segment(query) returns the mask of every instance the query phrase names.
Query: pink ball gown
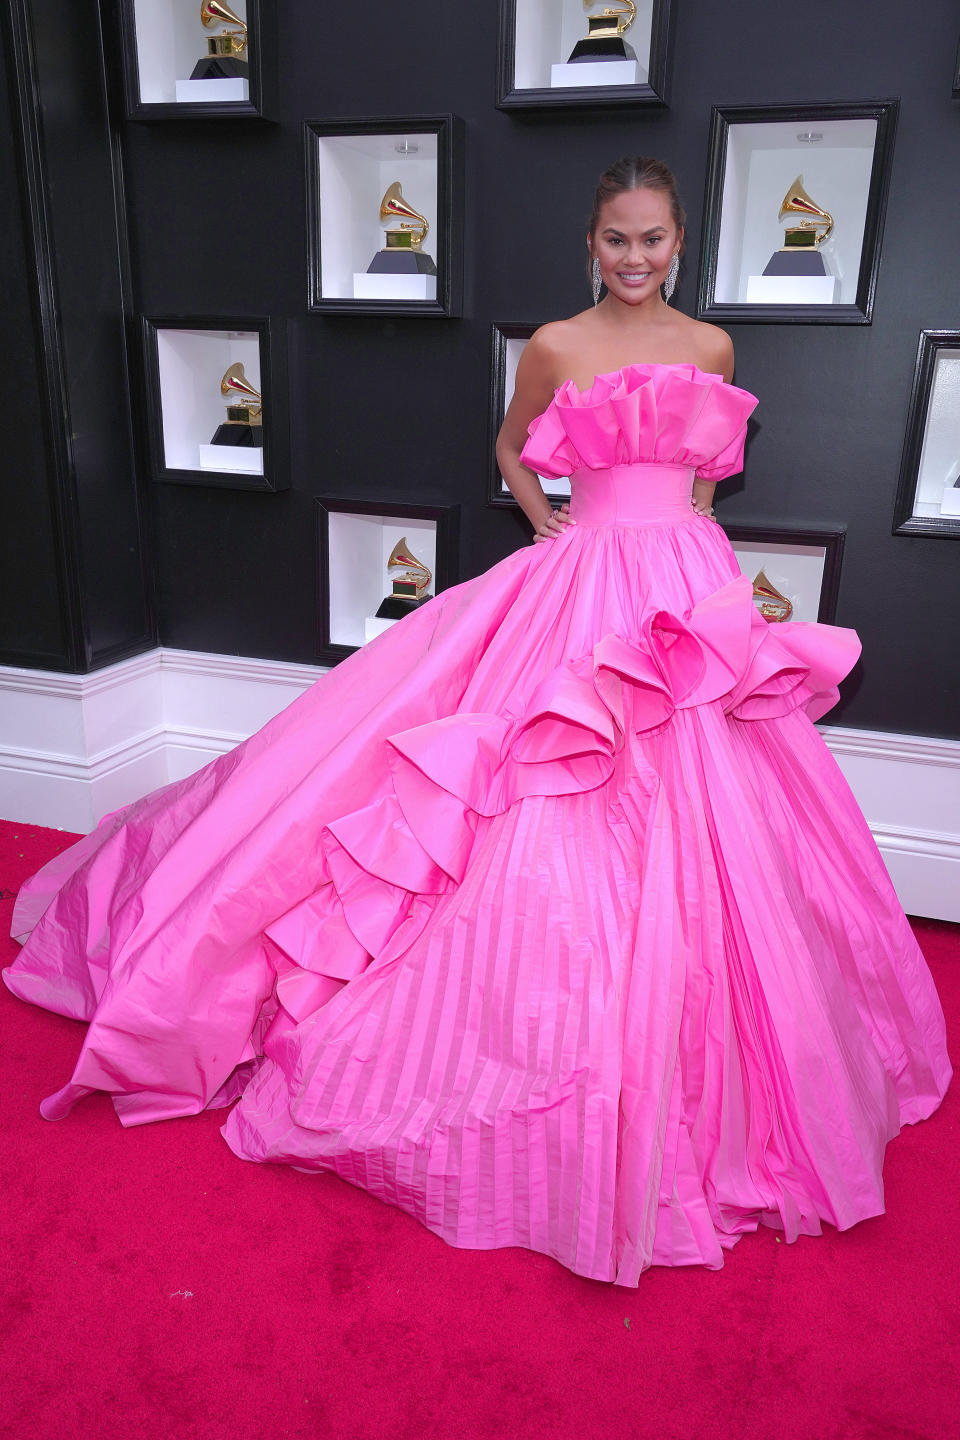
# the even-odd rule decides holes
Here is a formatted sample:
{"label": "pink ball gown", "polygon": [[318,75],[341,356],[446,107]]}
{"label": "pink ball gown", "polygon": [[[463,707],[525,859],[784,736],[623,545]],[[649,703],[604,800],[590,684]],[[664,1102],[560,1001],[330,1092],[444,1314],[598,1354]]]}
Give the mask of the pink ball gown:
{"label": "pink ball gown", "polygon": [[752,395],[690,365],[637,364],[597,378],[587,393],[567,382],[532,426],[522,459],[543,476],[572,475],[571,525],[559,539],[522,549],[477,578],[449,589],[336,667],[251,739],[198,772],[116,813],[27,883],[14,920],[26,948],[4,978],[16,996],[90,1022],[72,1080],[42,1107],[54,1119],[91,1090],[107,1090],[127,1126],[235,1102],[223,1130],[237,1156],[333,1173],[411,1214],[453,1246],[527,1246],[586,1276],[631,1287],[650,1264],[721,1266],[725,1249],[764,1222],[792,1239],[883,1212],[882,1163],[886,1141],[936,1108],[951,1076],[939,999],[863,817],[815,727],[860,650],[853,631],[811,623],[766,624],[721,529],[689,506],[694,473],[713,481],[739,471]]}

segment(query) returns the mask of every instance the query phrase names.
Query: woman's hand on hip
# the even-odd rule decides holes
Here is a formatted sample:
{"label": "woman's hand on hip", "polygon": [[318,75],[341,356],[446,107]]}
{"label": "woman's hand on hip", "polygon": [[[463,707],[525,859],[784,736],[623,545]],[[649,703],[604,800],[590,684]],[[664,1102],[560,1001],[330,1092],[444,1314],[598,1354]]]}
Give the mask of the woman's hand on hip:
{"label": "woman's hand on hip", "polygon": [[577,524],[569,515],[569,505],[565,502],[557,509],[553,510],[544,522],[536,528],[533,538],[534,543],[547,540],[551,540],[564,533],[565,526]]}

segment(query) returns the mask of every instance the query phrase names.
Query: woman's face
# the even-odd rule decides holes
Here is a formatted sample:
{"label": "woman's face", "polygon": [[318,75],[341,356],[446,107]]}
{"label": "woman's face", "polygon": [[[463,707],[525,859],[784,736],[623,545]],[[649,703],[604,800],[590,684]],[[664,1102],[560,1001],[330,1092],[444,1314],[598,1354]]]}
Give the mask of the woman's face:
{"label": "woman's face", "polygon": [[659,299],[659,288],[665,279],[673,256],[680,248],[683,230],[674,224],[669,198],[664,192],[644,187],[618,194],[602,206],[595,231],[588,241],[592,256],[599,261],[602,278],[610,294],[626,304],[636,305],[652,297]]}

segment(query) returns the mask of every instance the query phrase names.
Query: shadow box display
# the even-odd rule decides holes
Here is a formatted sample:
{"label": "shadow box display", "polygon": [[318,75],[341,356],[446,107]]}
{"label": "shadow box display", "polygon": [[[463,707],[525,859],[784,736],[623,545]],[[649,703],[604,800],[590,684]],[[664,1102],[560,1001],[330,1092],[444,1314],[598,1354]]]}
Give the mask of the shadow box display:
{"label": "shadow box display", "polygon": [[[492,331],[489,414],[489,469],[488,504],[495,507],[517,507],[517,503],[501,475],[495,451],[496,438],[513,395],[517,368],[520,357],[527,342],[539,325],[533,324],[494,324]],[[556,504],[570,498],[570,482],[568,478],[558,479],[540,476],[540,480],[547,497]]]}
{"label": "shadow box display", "polygon": [[119,12],[127,113],[132,120],[147,121],[175,118],[264,117],[273,103],[273,70],[275,63],[274,6],[260,0],[153,0],[120,0]]}
{"label": "shadow box display", "polygon": [[894,522],[894,533],[960,538],[960,331],[921,331],[906,428]]}
{"label": "shadow box display", "polygon": [[557,107],[638,104],[665,105],[669,46],[670,0],[500,0],[500,44],[498,104],[501,108],[543,109]]}
{"label": "shadow box display", "polygon": [[305,122],[309,287],[309,309],[317,311],[458,315],[461,308],[463,128],[459,118],[448,115],[344,121]]}
{"label": "shadow box display", "polygon": [[819,105],[728,108],[713,107],[697,313],[703,320],[863,324],[871,322],[898,104],[896,100]]}
{"label": "shadow box display", "polygon": [[960,41],[958,45],[954,70],[953,86],[952,93],[954,99],[960,99]]}
{"label": "shadow box display", "polygon": [[841,526],[813,529],[752,524],[728,524],[721,522],[743,573],[754,586],[754,604],[769,623],[782,623],[794,620],[833,623],[836,614],[845,532]]}
{"label": "shadow box display", "polygon": [[459,507],[421,505],[316,497],[320,629],[317,656],[322,663],[336,664],[455,582],[459,533]]}
{"label": "shadow box display", "polygon": [[152,479],[162,482],[270,491],[286,488],[289,482],[285,424],[279,412],[285,404],[286,387],[281,356],[267,318],[179,317],[142,317],[147,443]]}

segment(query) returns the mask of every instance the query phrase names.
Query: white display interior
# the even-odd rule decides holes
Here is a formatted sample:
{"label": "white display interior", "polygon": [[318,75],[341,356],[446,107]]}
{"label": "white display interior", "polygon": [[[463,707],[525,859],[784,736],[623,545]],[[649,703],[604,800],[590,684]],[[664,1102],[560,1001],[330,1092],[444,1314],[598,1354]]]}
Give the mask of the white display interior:
{"label": "white display interior", "polygon": [[826,549],[822,546],[779,544],[739,540],[731,542],[738,564],[752,584],[762,569],[770,583],[793,604],[792,620],[817,621],[821,595]]}
{"label": "white display interior", "polygon": [[[140,96],[143,103],[184,103],[185,98],[178,93],[178,81],[201,87],[209,85],[243,87],[242,95],[219,90],[212,93],[189,90],[190,99],[194,102],[215,99],[248,99],[249,92],[247,80],[189,82],[189,78],[198,61],[207,55],[207,39],[234,27],[221,23],[206,29],[200,21],[200,0],[133,0],[136,33]],[[229,0],[230,8],[246,23],[246,0]]]}
{"label": "white display interior", "polygon": [[838,282],[836,276],[766,276],[761,274],[748,276],[746,291],[746,302],[768,305],[779,304],[831,304],[835,302]]}
{"label": "white display interior", "polygon": [[388,575],[387,563],[394,546],[405,537],[413,555],[433,572],[428,594],[436,595],[436,521],[385,514],[372,515],[330,511],[328,515],[329,637],[332,644],[362,646],[372,635],[367,632],[367,621],[376,621],[374,629],[382,623],[375,615],[383,599],[392,593],[392,576]]}
{"label": "white display interior", "polygon": [[[508,338],[505,343],[505,374],[503,412],[504,416],[514,394],[517,369],[520,357],[527,343],[526,339]],[[557,479],[540,476],[541,483],[546,494],[552,497],[569,497],[571,492],[569,476]],[[501,475],[501,494],[506,495],[512,493]]]}
{"label": "white display interior", "polygon": [[[837,280],[832,303],[853,304],[856,300],[866,214],[877,129],[876,119],[799,121],[795,120],[729,126],[714,300],[718,303],[751,303],[747,288],[751,277],[760,277],[773,254],[783,246],[787,222],[777,220],[784,194],[799,173],[812,200],[835,217],[831,237],[819,247],[829,276]],[[807,299],[782,303],[825,303],[811,290]],[[814,143],[797,137],[811,132],[823,137]]]}
{"label": "white display interior", "polygon": [[[587,10],[581,0],[516,0],[514,88],[519,89],[548,89],[555,85],[621,85],[625,83],[645,83],[648,75],[653,9],[653,0],[638,0],[637,17],[623,38],[635,53],[639,62],[635,80],[624,80],[623,73],[613,74],[624,62],[590,62],[567,66],[568,59],[577,42],[587,36],[589,15],[599,15],[603,7],[601,2]],[[569,69],[581,73],[581,79],[553,80],[553,66],[561,70]],[[588,78],[594,72],[600,72],[601,79]]]}
{"label": "white display interior", "polygon": [[[263,474],[263,454],[262,447],[236,447],[208,444],[198,446],[200,469],[221,472],[228,470],[232,473]],[[225,455],[229,460],[229,464],[223,464]]]}
{"label": "white display interior", "polygon": [[[159,328],[156,337],[165,468],[192,471],[202,468],[223,472],[263,474],[263,449],[237,450],[233,447],[209,444],[219,425],[225,421],[227,399],[220,394],[220,381],[227,367],[242,361],[246,378],[258,390],[262,390],[259,333]],[[201,448],[215,460],[218,453],[221,458],[220,464],[202,464]]]}
{"label": "white display interior", "polygon": [[[318,158],[321,272],[321,297],[355,299],[354,277],[391,282],[391,291],[374,296],[379,299],[410,299],[405,287],[411,279],[432,281],[433,293],[415,298],[436,298],[436,276],[366,276],[366,271],[375,254],[385,246],[385,229],[399,227],[399,217],[383,221],[378,217],[381,198],[390,184],[399,180],[404,200],[427,219],[430,227],[422,248],[440,266],[439,246],[442,241],[437,222],[437,174],[438,138],[435,133],[370,135],[314,136]],[[415,155],[402,152],[404,144],[419,146]]]}
{"label": "white display interior", "polygon": [[954,481],[960,476],[960,348],[943,348],[937,350],[929,400],[912,514],[917,517],[934,517],[960,514],[960,491],[953,488]]}

